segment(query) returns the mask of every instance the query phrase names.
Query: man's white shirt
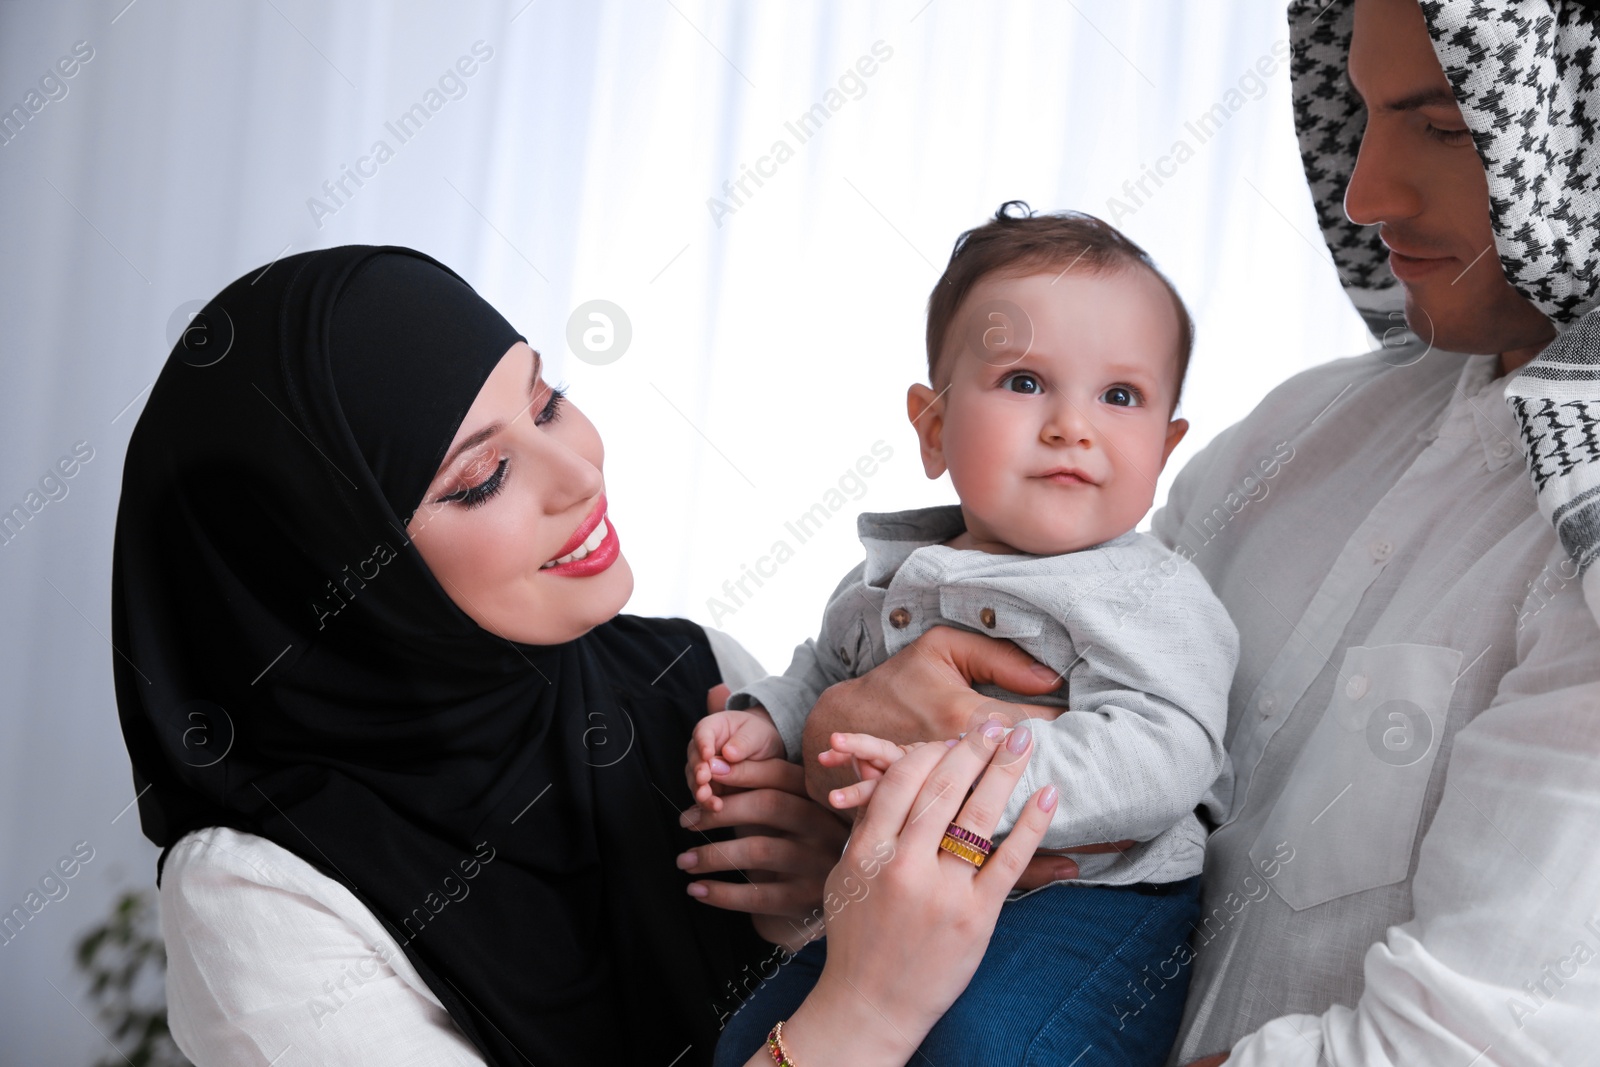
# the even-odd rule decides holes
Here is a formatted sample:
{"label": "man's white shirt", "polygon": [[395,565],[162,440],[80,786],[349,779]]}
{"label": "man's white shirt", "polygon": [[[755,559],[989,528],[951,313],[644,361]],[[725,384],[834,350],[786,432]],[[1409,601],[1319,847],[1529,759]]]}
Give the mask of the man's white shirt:
{"label": "man's white shirt", "polygon": [[1583,1064],[1600,1054],[1600,651],[1600,631],[1550,525],[1538,512],[1494,355],[1463,356],[1413,347],[1328,363],[1280,385],[1247,419],[1218,436],[1181,474],[1152,531],[1171,546],[1188,548],[1242,634],[1226,739],[1236,777],[1230,817],[1208,842],[1201,923],[1191,944],[1196,958],[1175,1064],[1233,1047],[1229,1067]]}

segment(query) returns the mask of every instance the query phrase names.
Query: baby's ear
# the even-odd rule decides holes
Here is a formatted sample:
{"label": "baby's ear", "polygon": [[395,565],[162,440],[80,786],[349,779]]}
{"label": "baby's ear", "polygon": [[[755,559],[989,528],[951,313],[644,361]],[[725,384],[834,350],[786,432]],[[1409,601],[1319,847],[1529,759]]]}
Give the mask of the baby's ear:
{"label": "baby's ear", "polygon": [[907,395],[907,414],[918,436],[922,461],[927,477],[933,479],[940,477],[946,470],[942,447],[944,392],[936,393],[927,385],[917,383],[910,386]]}
{"label": "baby's ear", "polygon": [[1172,453],[1184,437],[1189,429],[1189,424],[1186,419],[1177,418],[1170,421],[1162,455],[1162,465],[1164,466]]}

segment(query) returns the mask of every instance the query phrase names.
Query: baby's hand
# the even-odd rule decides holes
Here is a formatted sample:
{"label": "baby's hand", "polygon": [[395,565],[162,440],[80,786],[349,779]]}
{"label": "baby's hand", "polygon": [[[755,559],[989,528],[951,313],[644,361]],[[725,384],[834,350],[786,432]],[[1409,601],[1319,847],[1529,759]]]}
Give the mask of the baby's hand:
{"label": "baby's hand", "polygon": [[747,710],[727,710],[711,713],[697,723],[689,744],[686,771],[689,786],[699,804],[708,811],[721,811],[722,803],[712,780],[714,774],[726,774],[734,762],[784,757],[785,751],[781,736],[766,709],[753,707]]}
{"label": "baby's hand", "polygon": [[830,749],[818,753],[818,763],[828,767],[851,766],[860,781],[854,785],[832,791],[828,797],[835,808],[842,809],[857,807],[869,798],[878,780],[896,762],[916,745],[903,746],[872,735],[857,733],[835,733],[830,736]]}

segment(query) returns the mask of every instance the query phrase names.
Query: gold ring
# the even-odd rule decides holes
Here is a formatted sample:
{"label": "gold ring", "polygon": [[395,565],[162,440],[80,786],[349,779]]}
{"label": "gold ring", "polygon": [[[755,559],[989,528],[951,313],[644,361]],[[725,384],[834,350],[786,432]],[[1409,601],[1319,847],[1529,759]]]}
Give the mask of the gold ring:
{"label": "gold ring", "polygon": [[984,853],[966,843],[956,839],[947,833],[942,838],[939,844],[940,849],[958,857],[976,868],[981,868],[987,858]]}

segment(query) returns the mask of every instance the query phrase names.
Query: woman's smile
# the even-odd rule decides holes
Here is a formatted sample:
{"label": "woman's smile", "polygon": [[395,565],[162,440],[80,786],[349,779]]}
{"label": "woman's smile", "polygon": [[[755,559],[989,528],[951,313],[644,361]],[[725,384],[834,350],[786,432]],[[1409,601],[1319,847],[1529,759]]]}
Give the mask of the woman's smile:
{"label": "woman's smile", "polygon": [[584,577],[598,573],[610,567],[620,555],[620,546],[614,530],[607,520],[607,502],[603,493],[595,508],[562,547],[555,558],[541,565],[541,572],[567,577]]}

